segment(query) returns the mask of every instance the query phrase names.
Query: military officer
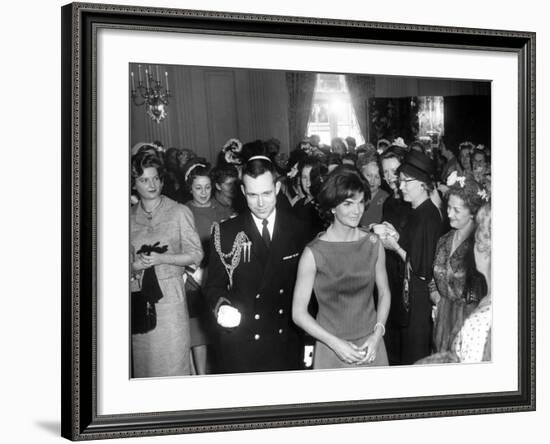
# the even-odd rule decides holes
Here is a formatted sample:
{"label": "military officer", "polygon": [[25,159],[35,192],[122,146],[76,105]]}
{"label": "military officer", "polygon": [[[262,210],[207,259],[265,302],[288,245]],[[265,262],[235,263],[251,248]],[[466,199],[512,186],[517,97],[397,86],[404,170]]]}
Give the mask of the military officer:
{"label": "military officer", "polygon": [[241,189],[245,197],[248,208],[241,214],[214,227],[211,239],[211,258],[205,292],[216,319],[217,334],[214,343],[214,372],[219,373],[233,373],[302,369],[303,347],[302,335],[291,319],[291,306],[298,261],[304,245],[305,236],[301,223],[291,215],[276,208],[276,197],[281,184],[276,181],[275,167],[268,157],[254,156],[244,165]]}

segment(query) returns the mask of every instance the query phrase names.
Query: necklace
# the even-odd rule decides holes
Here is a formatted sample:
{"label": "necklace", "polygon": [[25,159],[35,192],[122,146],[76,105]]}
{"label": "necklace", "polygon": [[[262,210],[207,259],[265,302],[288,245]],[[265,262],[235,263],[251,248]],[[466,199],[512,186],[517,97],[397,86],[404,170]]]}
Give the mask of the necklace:
{"label": "necklace", "polygon": [[155,204],[151,210],[146,210],[143,204],[143,201],[140,201],[140,205],[146,216],[148,220],[151,220],[153,216],[153,212],[158,208],[162,201],[162,198],[159,198],[159,199],[156,204]]}

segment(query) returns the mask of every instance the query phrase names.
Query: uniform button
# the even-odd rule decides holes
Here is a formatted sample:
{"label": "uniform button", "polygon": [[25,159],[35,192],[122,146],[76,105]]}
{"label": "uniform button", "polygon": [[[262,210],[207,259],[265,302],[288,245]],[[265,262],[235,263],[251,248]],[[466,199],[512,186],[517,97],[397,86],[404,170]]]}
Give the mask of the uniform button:
{"label": "uniform button", "polygon": [[281,288],[279,291],[280,294],[283,294],[284,292],[283,288],[282,290]]}
{"label": "uniform button", "polygon": [[254,337],[255,340],[259,340],[260,339],[260,335],[259,334],[255,334]]}
{"label": "uniform button", "polygon": [[260,315],[259,314],[255,314],[254,317],[256,320],[260,319]]}
{"label": "uniform button", "polygon": [[279,329],[278,333],[281,334],[283,333],[283,329]]}
{"label": "uniform button", "polygon": [[281,314],[285,313],[284,312],[283,309],[279,309],[278,313]]}
{"label": "uniform button", "polygon": [[258,299],[260,298],[260,294],[257,294],[255,298]]}

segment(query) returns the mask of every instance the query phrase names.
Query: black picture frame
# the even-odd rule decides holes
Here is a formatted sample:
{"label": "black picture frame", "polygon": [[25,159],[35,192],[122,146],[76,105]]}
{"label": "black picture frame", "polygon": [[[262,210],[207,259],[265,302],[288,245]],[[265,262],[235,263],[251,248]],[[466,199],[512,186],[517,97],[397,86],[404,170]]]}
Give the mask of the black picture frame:
{"label": "black picture frame", "polygon": [[[526,32],[335,20],[331,19],[272,16],[80,3],[71,3],[62,8],[62,336],[62,436],[71,440],[97,439],[277,427],[525,411],[535,408],[535,33]],[[339,402],[128,414],[101,416],[97,412],[96,337],[97,318],[96,293],[97,287],[96,260],[97,256],[96,229],[97,202],[96,125],[96,30],[100,27],[200,33],[362,43],[510,52],[517,54],[519,67],[518,214],[518,241],[519,245],[518,272],[519,291],[518,322],[518,387],[516,391],[491,393]]]}

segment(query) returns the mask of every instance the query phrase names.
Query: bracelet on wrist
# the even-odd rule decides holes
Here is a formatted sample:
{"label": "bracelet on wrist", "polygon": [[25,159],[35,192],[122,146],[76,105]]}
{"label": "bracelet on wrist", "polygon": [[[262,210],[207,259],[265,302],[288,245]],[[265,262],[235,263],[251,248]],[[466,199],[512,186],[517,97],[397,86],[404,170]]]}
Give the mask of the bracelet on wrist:
{"label": "bracelet on wrist", "polygon": [[374,327],[374,329],[375,331],[377,327],[380,327],[382,332],[381,336],[383,337],[385,334],[385,328],[384,324],[380,323],[382,322],[377,322]]}

